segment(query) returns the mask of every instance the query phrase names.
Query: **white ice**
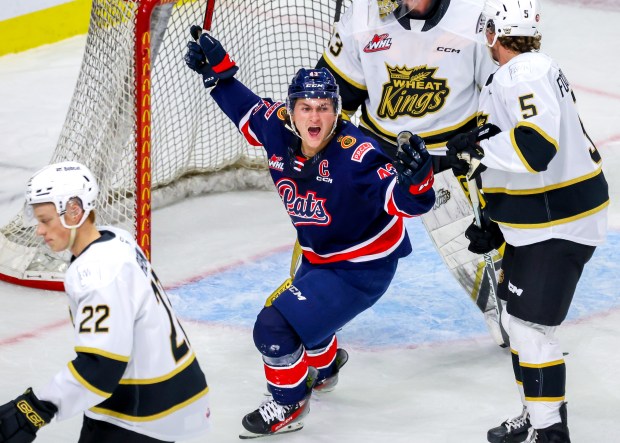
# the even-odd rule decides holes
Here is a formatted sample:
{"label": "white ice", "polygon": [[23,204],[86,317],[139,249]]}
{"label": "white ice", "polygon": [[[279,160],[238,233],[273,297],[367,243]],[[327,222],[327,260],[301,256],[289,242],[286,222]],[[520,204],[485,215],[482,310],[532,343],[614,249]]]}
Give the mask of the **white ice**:
{"label": "white ice", "polygon": [[[520,411],[508,352],[498,348],[484,331],[480,314],[473,308],[466,311],[478,328],[459,339],[452,335],[419,343],[378,347],[356,337],[361,328],[344,329],[341,345],[348,348],[351,356],[336,391],[314,397],[304,430],[270,439],[275,442],[349,442],[478,443],[486,441],[486,430]],[[183,303],[184,283],[206,276],[221,276],[224,286],[241,291],[246,266],[282,253],[291,247],[295,234],[274,192],[252,191],[211,195],[184,201],[154,212],[154,266],[165,285],[173,290],[176,302]],[[0,58],[0,224],[6,223],[22,206],[24,184],[30,175],[49,161],[64,120],[79,69],[85,37],[77,37],[56,44]],[[620,151],[620,8],[615,0],[547,0],[543,6],[543,51],[558,60],[575,91],[584,124],[603,156],[611,193],[610,238],[617,239],[620,227],[619,182]],[[574,443],[620,442],[620,357],[615,355],[620,346],[620,296],[615,286],[618,277],[617,266],[599,276],[610,306],[568,320],[558,331],[567,362],[567,399],[569,403],[569,424]],[[40,387],[73,357],[72,336],[64,294],[21,288],[0,282],[0,404],[15,397],[29,386]],[[251,328],[247,321],[231,322],[185,320],[186,328],[211,387],[213,428],[210,434],[194,442],[236,442],[242,416],[256,407],[263,398],[264,382],[260,358],[252,343]],[[76,442],[82,420],[79,416],[63,422],[55,422],[39,431],[38,441],[45,443]],[[438,266],[428,275],[440,295],[451,278],[446,270]],[[413,252],[408,267],[420,275],[429,273],[425,254]],[[394,324],[375,330],[372,324],[369,332],[380,340],[395,332]],[[580,285],[575,299],[588,298],[591,287]],[[251,317],[261,308],[259,303],[254,311],[239,313]],[[269,279],[284,279],[287,269]],[[448,323],[460,322],[462,318],[447,318]],[[608,247],[605,257],[616,259]]]}

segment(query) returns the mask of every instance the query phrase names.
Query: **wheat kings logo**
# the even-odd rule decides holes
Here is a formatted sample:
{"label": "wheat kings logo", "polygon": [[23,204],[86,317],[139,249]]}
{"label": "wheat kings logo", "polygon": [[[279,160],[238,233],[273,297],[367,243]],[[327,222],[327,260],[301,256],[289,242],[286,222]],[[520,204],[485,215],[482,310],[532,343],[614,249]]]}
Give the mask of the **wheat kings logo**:
{"label": "wheat kings logo", "polygon": [[436,192],[436,201],[433,207],[434,210],[439,208],[440,207],[445,204],[447,204],[451,197],[450,191],[448,189],[442,188]]}
{"label": "wheat kings logo", "polygon": [[386,65],[390,80],[384,84],[381,100],[377,110],[377,115],[382,118],[393,119],[406,115],[416,118],[439,111],[444,105],[450,90],[447,84],[447,79],[433,77],[438,68],[429,68],[425,65],[411,68]]}

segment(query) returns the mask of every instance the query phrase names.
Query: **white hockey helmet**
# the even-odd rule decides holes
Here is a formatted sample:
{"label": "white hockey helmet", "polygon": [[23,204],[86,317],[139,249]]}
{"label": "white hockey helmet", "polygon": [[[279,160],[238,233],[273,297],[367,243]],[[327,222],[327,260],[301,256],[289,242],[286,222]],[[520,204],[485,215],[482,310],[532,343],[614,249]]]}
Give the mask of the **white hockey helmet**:
{"label": "white hockey helmet", "polygon": [[[63,225],[69,229],[81,226],[95,206],[99,191],[98,185],[91,171],[85,166],[72,160],[48,165],[36,172],[28,181],[26,193],[25,219],[34,222],[32,205],[43,203],[53,203]],[[78,198],[84,211],[81,219],[75,226],[67,226],[63,216],[67,209],[68,202],[74,198]]]}
{"label": "white hockey helmet", "polygon": [[486,0],[484,7],[479,19],[477,33],[485,33],[488,28],[495,33],[495,38],[489,46],[493,46],[498,37],[514,37],[521,36],[532,37],[540,35],[539,29],[540,21],[540,9],[538,0]]}

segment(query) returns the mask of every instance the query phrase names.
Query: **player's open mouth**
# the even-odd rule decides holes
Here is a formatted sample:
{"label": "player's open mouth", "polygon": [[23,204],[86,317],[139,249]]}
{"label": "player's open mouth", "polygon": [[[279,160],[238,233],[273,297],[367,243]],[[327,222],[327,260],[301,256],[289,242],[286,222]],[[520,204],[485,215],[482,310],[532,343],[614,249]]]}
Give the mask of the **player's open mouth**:
{"label": "player's open mouth", "polygon": [[321,130],[321,128],[319,127],[309,127],[308,130],[309,135],[313,137],[317,137]]}

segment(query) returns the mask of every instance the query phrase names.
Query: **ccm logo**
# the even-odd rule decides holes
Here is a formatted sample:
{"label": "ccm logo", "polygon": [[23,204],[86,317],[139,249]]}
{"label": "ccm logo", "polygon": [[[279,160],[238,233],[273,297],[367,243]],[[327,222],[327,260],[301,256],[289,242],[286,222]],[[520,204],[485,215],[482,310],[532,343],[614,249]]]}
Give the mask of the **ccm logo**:
{"label": "ccm logo", "polygon": [[508,287],[509,291],[517,295],[517,296],[521,296],[523,289],[517,287],[509,281],[508,283]]}
{"label": "ccm logo", "polygon": [[437,47],[437,51],[451,53],[460,53],[460,49],[457,49],[445,47],[439,46],[441,47]]}

